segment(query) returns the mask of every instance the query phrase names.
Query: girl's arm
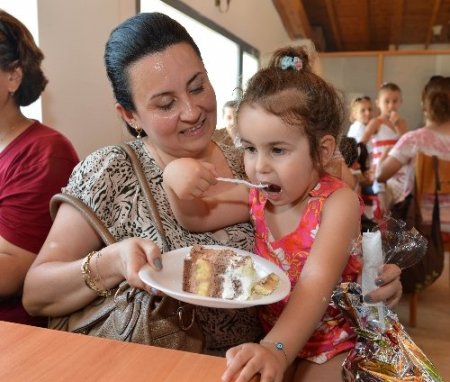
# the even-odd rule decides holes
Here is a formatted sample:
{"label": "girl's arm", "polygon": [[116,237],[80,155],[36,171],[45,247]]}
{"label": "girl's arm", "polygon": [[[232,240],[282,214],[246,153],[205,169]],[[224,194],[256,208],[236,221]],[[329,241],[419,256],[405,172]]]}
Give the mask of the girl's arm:
{"label": "girl's arm", "polygon": [[[246,382],[256,373],[261,373],[261,381],[270,376],[275,375],[274,381],[281,381],[284,372],[289,364],[293,362],[312,334],[327,308],[331,295],[339,280],[348,260],[350,251],[353,241],[359,236],[360,224],[360,207],[357,195],[348,188],[337,190],[326,202],[322,214],[320,226],[309,256],[298,281],[291,294],[289,301],[272,330],[266,335],[264,345],[250,344],[242,345],[232,349],[227,353],[228,365],[223,377],[224,382],[231,381],[234,376],[239,373],[239,377],[235,382]],[[276,341],[283,343],[287,360],[284,359],[284,354],[275,348]]]}
{"label": "girl's arm", "polygon": [[380,125],[380,122],[378,118],[373,118],[373,119],[369,121],[368,125],[367,125],[360,141],[366,144],[369,142],[373,135],[377,133]]}
{"label": "girl's arm", "polygon": [[248,191],[244,186],[220,182],[216,181],[216,172],[212,164],[189,158],[183,158],[172,161],[166,166],[163,176],[164,181],[163,185],[173,212],[177,220],[182,227],[193,232],[209,232],[249,220]]}

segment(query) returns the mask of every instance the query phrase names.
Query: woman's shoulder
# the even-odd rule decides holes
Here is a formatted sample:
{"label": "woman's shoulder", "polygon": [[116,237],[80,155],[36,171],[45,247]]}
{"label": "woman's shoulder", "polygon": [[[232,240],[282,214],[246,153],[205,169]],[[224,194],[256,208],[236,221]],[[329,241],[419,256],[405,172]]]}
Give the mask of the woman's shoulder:
{"label": "woman's shoulder", "polygon": [[218,147],[219,147],[228,163],[231,170],[234,176],[239,177],[246,177],[245,172],[243,160],[243,148],[239,147],[227,145],[223,143],[217,142]]}

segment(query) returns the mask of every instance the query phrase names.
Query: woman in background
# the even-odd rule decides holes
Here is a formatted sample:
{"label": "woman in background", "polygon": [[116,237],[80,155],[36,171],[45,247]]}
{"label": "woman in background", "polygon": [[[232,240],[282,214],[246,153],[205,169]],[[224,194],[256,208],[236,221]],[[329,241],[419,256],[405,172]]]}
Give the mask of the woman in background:
{"label": "woman in background", "polygon": [[27,28],[17,19],[0,9],[0,320],[32,324],[43,324],[43,320],[33,319],[25,312],[20,301],[25,275],[40,249],[50,228],[49,201],[52,195],[58,192],[66,184],[72,170],[78,161],[78,157],[71,143],[58,132],[22,114],[20,107],[28,105],[37,100],[48,82],[41,69],[41,63],[44,57]]}

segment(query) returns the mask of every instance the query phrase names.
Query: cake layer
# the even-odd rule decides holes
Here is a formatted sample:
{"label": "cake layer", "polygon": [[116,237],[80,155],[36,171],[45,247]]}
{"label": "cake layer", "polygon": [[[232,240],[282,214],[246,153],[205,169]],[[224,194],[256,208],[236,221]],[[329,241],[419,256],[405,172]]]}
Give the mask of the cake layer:
{"label": "cake layer", "polygon": [[[278,277],[274,274],[269,275],[272,282],[263,284],[266,286],[263,291],[261,282],[258,278],[251,256],[242,256],[229,249],[212,249],[204,247],[200,245],[194,245],[189,255],[185,260],[183,275],[183,290],[189,292],[204,296],[214,297],[226,299],[245,300],[249,299],[255,292],[258,294],[271,294],[278,284]],[[260,285],[257,291],[254,290],[254,285]]]}

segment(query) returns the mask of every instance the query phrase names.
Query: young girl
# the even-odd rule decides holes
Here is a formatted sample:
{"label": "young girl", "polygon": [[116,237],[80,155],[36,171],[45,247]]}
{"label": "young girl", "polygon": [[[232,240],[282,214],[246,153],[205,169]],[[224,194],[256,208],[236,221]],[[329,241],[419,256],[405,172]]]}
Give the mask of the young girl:
{"label": "young girl", "polygon": [[[340,180],[325,173],[324,168],[333,157],[343,121],[343,106],[333,87],[311,71],[308,56],[303,49],[290,47],[276,51],[268,68],[259,71],[249,82],[238,109],[237,120],[238,131],[243,148],[246,173],[251,181],[268,185],[265,190],[251,189],[249,198],[251,218],[254,222],[257,254],[275,263],[287,273],[292,285],[292,292],[286,300],[261,308],[261,318],[267,334],[259,344],[247,343],[231,349],[227,352],[227,368],[221,380],[228,382],[237,377],[236,382],[249,381],[256,373],[260,373],[262,381],[281,381],[289,365],[300,363],[295,376],[296,380],[319,381],[340,381],[341,366],[345,352],[354,346],[354,334],[339,311],[329,300],[334,288],[341,281],[356,281],[361,265],[359,255],[350,253],[353,241],[359,237],[361,206],[357,195]],[[164,185],[179,222],[192,230],[212,230],[236,221],[248,219],[247,190],[241,188],[224,191],[220,197],[209,198],[208,189],[217,183],[215,178],[220,171],[207,163],[185,158],[174,161],[167,165],[164,174]],[[292,367],[285,375],[292,376]]]}
{"label": "young girl", "polygon": [[364,135],[365,129],[372,117],[372,103],[370,97],[366,96],[361,96],[363,97],[358,97],[352,100],[350,107],[351,112],[350,115],[350,121],[352,122],[346,135],[355,139],[359,143]]}
{"label": "young girl", "polygon": [[[407,131],[406,121],[399,116],[399,109],[402,102],[401,91],[398,85],[391,83],[385,83],[381,85],[378,94],[376,104],[380,111],[380,115],[370,120],[362,137],[361,142],[372,145],[372,170],[376,174],[377,169],[380,158],[395,144],[402,134]],[[379,197],[381,213],[389,211],[397,203],[402,202],[402,191],[405,180],[405,175],[404,171],[399,171],[396,176],[390,179],[385,185],[374,181],[373,190]]]}

